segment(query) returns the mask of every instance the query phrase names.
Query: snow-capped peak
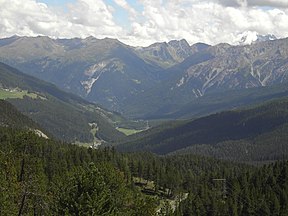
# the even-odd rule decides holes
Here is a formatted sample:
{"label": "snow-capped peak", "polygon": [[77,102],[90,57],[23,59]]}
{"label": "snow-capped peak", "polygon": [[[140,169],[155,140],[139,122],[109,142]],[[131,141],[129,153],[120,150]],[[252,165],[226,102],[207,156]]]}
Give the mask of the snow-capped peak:
{"label": "snow-capped peak", "polygon": [[239,45],[252,45],[250,44],[266,41],[275,40],[277,39],[275,35],[271,34],[263,35],[261,35],[255,31],[245,31],[237,36],[236,40],[236,44]]}

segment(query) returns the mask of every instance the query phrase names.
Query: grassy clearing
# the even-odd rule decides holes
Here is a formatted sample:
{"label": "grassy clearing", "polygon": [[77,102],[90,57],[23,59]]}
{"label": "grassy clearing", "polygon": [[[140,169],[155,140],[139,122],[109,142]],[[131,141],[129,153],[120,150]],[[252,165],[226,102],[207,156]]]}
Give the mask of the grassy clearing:
{"label": "grassy clearing", "polygon": [[98,129],[97,125],[94,123],[89,123],[89,125],[91,128],[90,132],[93,136],[93,141],[88,143],[87,142],[83,143],[85,142],[81,142],[77,141],[73,143],[76,144],[76,145],[84,147],[89,148],[92,146],[92,147],[97,148],[98,145],[101,145],[101,140],[97,139],[96,132],[97,134]]}
{"label": "grassy clearing", "polygon": [[138,133],[144,130],[129,129],[125,128],[116,128],[117,130],[123,133],[128,136],[133,134]]}
{"label": "grassy clearing", "polygon": [[[7,91],[9,90],[0,89],[0,99],[5,99],[12,98],[17,99],[17,98],[19,99],[23,99],[24,96],[27,96],[32,98],[35,99],[36,99],[40,96],[38,95],[37,94],[26,91],[20,90],[13,90]],[[42,98],[41,95],[40,98]]]}

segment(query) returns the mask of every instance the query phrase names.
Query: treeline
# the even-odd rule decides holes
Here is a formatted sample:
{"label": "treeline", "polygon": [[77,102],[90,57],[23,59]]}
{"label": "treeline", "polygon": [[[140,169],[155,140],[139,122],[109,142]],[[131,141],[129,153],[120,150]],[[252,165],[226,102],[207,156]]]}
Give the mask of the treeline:
{"label": "treeline", "polygon": [[[112,148],[108,148],[96,150],[84,148],[73,145],[40,138],[32,132],[7,128],[0,128],[0,215],[141,215],[145,216],[155,215],[158,209],[158,215],[273,215],[287,215],[288,175],[288,162],[279,162],[261,167],[256,167],[228,162],[192,155],[180,155],[160,157],[150,153],[119,153]],[[176,204],[172,207],[167,200],[173,200]],[[225,179],[225,181],[215,181],[215,179]],[[149,184],[154,187],[144,187]]]}

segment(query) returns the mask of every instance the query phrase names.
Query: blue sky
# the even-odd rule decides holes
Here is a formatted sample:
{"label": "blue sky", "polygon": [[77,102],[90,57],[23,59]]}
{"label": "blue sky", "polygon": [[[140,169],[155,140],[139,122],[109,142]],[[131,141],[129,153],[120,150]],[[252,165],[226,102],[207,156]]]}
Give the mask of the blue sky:
{"label": "blue sky", "polygon": [[37,2],[41,2],[47,4],[49,6],[66,8],[67,3],[74,3],[77,1],[75,0],[37,0]]}
{"label": "blue sky", "polygon": [[84,38],[90,36],[101,38],[107,37],[116,38],[125,43],[135,46],[147,46],[155,42],[185,39],[191,44],[198,42],[202,42],[214,45],[218,43],[224,43],[237,44],[243,35],[249,35],[249,38],[255,38],[255,34],[273,34],[278,37],[288,37],[288,0],[0,0],[0,37],[8,37],[15,34],[29,36],[46,35],[53,38],[70,38],[77,37]]}
{"label": "blue sky", "polygon": [[125,10],[119,6],[112,0],[106,0],[105,2],[109,5],[113,7],[114,8],[115,8],[114,12],[113,13],[115,22],[120,25],[123,26],[128,26],[130,29],[129,15],[126,10]]}

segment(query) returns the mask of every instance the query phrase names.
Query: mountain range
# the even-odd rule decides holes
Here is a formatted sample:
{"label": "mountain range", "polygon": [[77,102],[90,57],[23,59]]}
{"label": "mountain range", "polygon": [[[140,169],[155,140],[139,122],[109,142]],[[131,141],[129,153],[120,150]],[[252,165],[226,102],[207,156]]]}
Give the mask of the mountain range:
{"label": "mountain range", "polygon": [[222,94],[227,91],[249,89],[283,83],[287,81],[287,39],[272,40],[268,37],[250,45],[234,46],[223,44],[212,46],[200,43],[190,46],[186,40],[173,41],[153,44],[148,47],[133,47],[126,45],[115,39],[98,39],[91,37],[84,39],[53,39],[46,37],[21,37],[16,36],[0,40],[0,60],[26,73],[55,84],[60,88],[80,96],[90,101],[95,102],[106,108],[119,112],[128,117],[139,118],[148,118],[152,116],[162,118],[171,113],[176,112],[188,104],[195,103],[204,96],[217,93]]}

